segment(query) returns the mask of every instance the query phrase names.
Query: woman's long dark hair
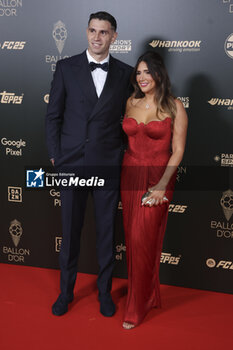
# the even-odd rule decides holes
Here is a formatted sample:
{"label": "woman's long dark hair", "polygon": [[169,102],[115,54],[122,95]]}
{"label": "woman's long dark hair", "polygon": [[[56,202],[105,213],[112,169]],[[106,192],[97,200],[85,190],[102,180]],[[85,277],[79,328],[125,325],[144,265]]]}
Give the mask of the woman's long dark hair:
{"label": "woman's long dark hair", "polygon": [[168,113],[174,120],[176,113],[176,106],[175,102],[174,97],[171,92],[171,87],[170,80],[167,73],[162,57],[158,53],[150,51],[148,51],[139,57],[139,58],[135,67],[133,71],[131,80],[134,90],[133,97],[136,99],[143,98],[145,95],[141,90],[138,85],[136,79],[137,72],[140,62],[145,62],[151,75],[154,80],[156,84],[155,95],[155,102],[157,106],[156,116],[159,120],[159,114],[164,113]]}

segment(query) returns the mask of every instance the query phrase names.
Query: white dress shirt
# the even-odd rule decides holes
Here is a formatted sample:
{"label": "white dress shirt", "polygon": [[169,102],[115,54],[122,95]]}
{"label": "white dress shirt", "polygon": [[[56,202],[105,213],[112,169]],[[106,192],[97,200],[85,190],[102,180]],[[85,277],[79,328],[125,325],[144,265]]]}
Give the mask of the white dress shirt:
{"label": "white dress shirt", "polygon": [[[96,91],[98,98],[101,94],[107,77],[107,72],[100,68],[97,68],[91,72]],[[97,61],[89,54],[88,49],[86,50],[87,58],[89,63],[91,62],[103,64],[104,63],[109,62],[109,53],[108,55],[105,59],[99,62]]]}

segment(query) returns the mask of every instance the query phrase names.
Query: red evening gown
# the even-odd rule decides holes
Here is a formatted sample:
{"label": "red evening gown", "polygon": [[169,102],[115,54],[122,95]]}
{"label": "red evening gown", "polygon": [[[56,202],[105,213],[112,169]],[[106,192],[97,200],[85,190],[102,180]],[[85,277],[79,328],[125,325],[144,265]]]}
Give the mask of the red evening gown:
{"label": "red evening gown", "polygon": [[152,121],[147,124],[142,123],[138,124],[134,118],[126,117],[123,121],[123,128],[128,137],[128,148],[125,153],[122,166],[121,185],[121,196],[123,211],[123,219],[125,235],[128,275],[128,292],[125,312],[124,321],[136,325],[140,324],[148,311],[152,308],[161,306],[159,276],[159,271],[160,259],[164,235],[166,227],[169,203],[172,197],[176,173],[175,172],[167,187],[165,194],[169,201],[157,206],[149,207],[141,206],[141,197],[149,188],[158,182],[165,170],[168,161],[171,155],[172,119],[168,117],[160,121]]}

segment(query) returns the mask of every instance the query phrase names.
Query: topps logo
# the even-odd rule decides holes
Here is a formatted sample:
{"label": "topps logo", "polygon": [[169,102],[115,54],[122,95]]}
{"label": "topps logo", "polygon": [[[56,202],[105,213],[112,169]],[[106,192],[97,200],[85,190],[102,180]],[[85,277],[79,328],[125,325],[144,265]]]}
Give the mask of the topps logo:
{"label": "topps logo", "polygon": [[1,99],[0,98],[0,103],[5,104],[11,104],[9,103],[16,104],[22,104],[24,94],[20,95],[21,96],[16,96],[15,93],[9,93],[5,91],[4,91],[0,93]]}
{"label": "topps logo", "polygon": [[174,265],[178,265],[180,261],[181,257],[181,255],[180,255],[177,257],[173,256],[169,253],[161,253],[160,263],[165,263]]}
{"label": "topps logo", "polygon": [[20,50],[24,49],[24,47],[26,43],[25,41],[4,41],[3,44],[0,44],[0,48],[2,49],[15,50]]}

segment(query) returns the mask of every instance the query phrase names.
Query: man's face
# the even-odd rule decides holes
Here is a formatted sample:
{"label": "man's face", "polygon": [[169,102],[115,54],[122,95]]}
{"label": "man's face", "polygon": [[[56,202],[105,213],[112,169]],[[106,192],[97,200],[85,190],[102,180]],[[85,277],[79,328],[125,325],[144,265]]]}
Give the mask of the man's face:
{"label": "man's face", "polygon": [[106,21],[107,20],[92,19],[89,24],[87,30],[88,48],[89,52],[93,58],[94,58],[98,61],[100,61],[105,58],[108,54],[110,45],[116,40],[117,34],[112,28],[110,22]]}

